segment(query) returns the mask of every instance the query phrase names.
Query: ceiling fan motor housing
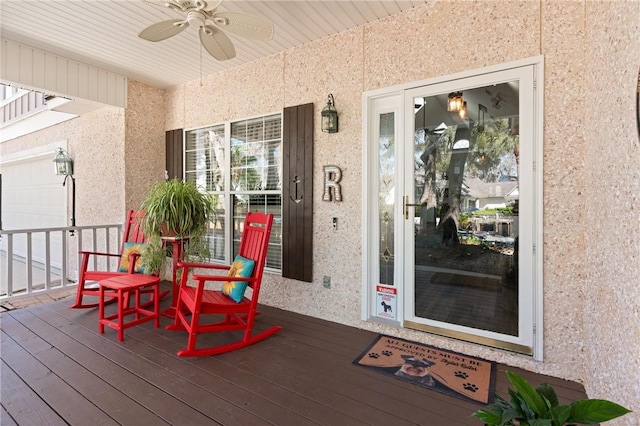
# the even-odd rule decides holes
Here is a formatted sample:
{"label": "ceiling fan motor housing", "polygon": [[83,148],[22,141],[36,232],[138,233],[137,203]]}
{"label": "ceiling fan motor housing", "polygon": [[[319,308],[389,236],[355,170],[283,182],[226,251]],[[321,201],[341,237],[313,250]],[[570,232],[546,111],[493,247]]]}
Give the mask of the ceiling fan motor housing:
{"label": "ceiling fan motor housing", "polygon": [[187,22],[191,25],[195,25],[204,26],[205,24],[206,19],[206,15],[203,13],[199,11],[189,11],[187,17]]}

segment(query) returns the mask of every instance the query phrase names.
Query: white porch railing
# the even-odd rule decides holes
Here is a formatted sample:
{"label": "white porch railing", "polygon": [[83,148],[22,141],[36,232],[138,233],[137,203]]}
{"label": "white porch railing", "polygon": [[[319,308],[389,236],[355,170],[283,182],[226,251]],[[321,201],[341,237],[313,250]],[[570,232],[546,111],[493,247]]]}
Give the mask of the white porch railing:
{"label": "white porch railing", "polygon": [[[123,224],[30,229],[0,230],[0,302],[23,296],[76,285],[78,278],[78,267],[82,258],[78,252],[82,250],[112,253],[118,253],[121,246]],[[117,259],[99,261],[96,256],[92,256],[91,269],[113,270],[117,269]]]}

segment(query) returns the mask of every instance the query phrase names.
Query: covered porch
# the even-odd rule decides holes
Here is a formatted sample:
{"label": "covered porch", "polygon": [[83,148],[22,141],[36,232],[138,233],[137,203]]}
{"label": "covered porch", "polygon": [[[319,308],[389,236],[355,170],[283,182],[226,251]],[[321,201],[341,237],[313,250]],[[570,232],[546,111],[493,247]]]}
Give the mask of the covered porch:
{"label": "covered porch", "polygon": [[[297,105],[314,104],[315,157],[309,175],[314,177],[312,283],[273,274],[265,275],[266,288],[262,321],[280,320],[274,313],[299,318],[292,324],[282,319],[283,332],[257,346],[220,357],[198,360],[177,359],[174,354],[184,337],[144,325],[130,329],[121,345],[113,332],[97,336],[97,312],[66,312],[67,300],[2,313],[2,372],[25,371],[18,387],[3,377],[3,404],[8,401],[4,389],[38,390],[34,399],[15,397],[26,405],[16,413],[32,413],[35,402],[61,413],[43,417],[83,425],[88,409],[109,413],[109,419],[134,418],[124,407],[145,407],[140,398],[151,392],[177,404],[157,404],[174,414],[179,403],[207,413],[252,412],[259,404],[231,398],[231,390],[267,401],[270,406],[289,407],[304,420],[282,416],[281,424],[300,424],[310,417],[308,406],[314,407],[316,423],[335,424],[332,412],[344,413],[343,421],[388,424],[421,423],[408,415],[416,409],[423,424],[479,424],[470,414],[477,408],[361,369],[350,363],[377,331],[583,383],[590,398],[608,398],[636,411],[611,424],[638,425],[640,364],[638,360],[640,286],[636,285],[640,235],[637,196],[640,192],[637,105],[640,2],[528,1],[470,2],[430,1],[384,19],[373,19],[356,27],[220,71],[201,67],[196,34],[191,37],[193,51],[180,61],[158,44],[159,53],[134,35],[144,24],[138,19],[129,21],[135,26],[114,58],[140,45],[144,52],[179,66],[180,81],[166,84],[153,83],[163,67],[152,64],[152,81],[130,73],[119,86],[126,105],[110,104],[59,124],[0,143],[3,183],[23,201],[21,187],[9,184],[7,168],[25,164],[15,176],[48,177],[51,199],[59,200],[61,222],[57,224],[23,224],[18,227],[51,226],[67,223],[73,199],[70,187],[51,177],[51,154],[61,146],[74,158],[78,185],[77,218],[79,226],[119,222],[127,209],[138,208],[149,185],[165,178],[167,133],[222,126],[272,114]],[[532,131],[518,133],[539,139],[534,166],[539,183],[526,189],[537,196],[541,219],[534,229],[541,240],[526,247],[535,251],[540,262],[523,276],[534,277],[540,311],[528,331],[540,339],[541,359],[375,321],[360,309],[367,303],[361,288],[378,284],[376,279],[368,280],[365,271],[376,269],[363,254],[363,238],[378,228],[364,222],[366,200],[377,201],[376,191],[364,191],[365,173],[377,163],[363,155],[370,118],[364,113],[363,94],[429,82],[435,84],[456,81],[456,76],[529,58],[544,60],[544,72],[531,86],[541,93],[540,124]],[[343,202],[326,202],[321,200],[324,165],[343,169]],[[331,92],[340,116],[340,132],[331,134],[320,131],[320,111]],[[26,78],[37,74],[27,71],[24,76],[2,73],[2,81],[73,97],[72,87],[53,88]],[[46,37],[48,45],[59,31],[42,32],[41,20],[15,19],[16,26]],[[325,356],[338,350],[325,342],[333,328],[349,331],[339,349],[349,354]],[[104,20],[103,13],[86,13],[90,4],[103,9],[103,2],[85,2],[79,22],[90,25],[92,19]],[[26,317],[46,326],[40,337],[25,332]],[[191,417],[165,418],[152,414],[158,423],[197,424]],[[85,57],[40,50],[39,54],[83,63]],[[112,47],[113,28],[99,38],[99,46]],[[144,332],[168,346],[159,350],[141,336]],[[99,409],[108,400],[102,395],[119,395],[120,401]],[[345,16],[335,2],[305,2],[332,6],[336,14]],[[136,341],[152,355],[141,355],[131,349]],[[96,374],[86,366],[104,364],[106,372]],[[82,393],[72,389],[73,399],[62,392],[72,382]],[[252,424],[220,417],[219,424]],[[5,344],[18,325],[23,335]],[[210,383],[225,383],[211,398]],[[60,342],[71,342],[79,353],[61,348]],[[504,376],[498,373],[498,393],[505,390]],[[66,364],[79,379],[58,371]],[[27,12],[26,2],[15,2],[15,9]],[[68,32],[76,40],[86,42],[81,32]],[[82,340],[65,328],[84,330]],[[241,393],[237,387],[248,376],[251,380]],[[459,418],[449,420],[435,417],[435,412]],[[276,370],[278,379],[260,375]],[[110,1],[116,5],[145,3]],[[65,21],[50,28],[66,29]],[[44,0],[33,7],[51,7]],[[323,398],[311,393],[323,388]],[[416,103],[403,103],[409,112]],[[28,417],[17,423],[34,424]],[[92,391],[100,396],[85,400]],[[196,74],[183,72],[190,65]],[[318,330],[310,324],[326,324]]]}
{"label": "covered porch", "polygon": [[[165,331],[164,327],[170,320],[164,317],[158,330],[150,322],[126,329],[124,342],[118,343],[116,330],[106,329],[103,335],[98,334],[96,309],[70,311],[71,297],[58,299],[53,292],[49,298],[16,299],[0,316],[2,327],[2,411],[0,421],[3,425],[64,424],[146,424],[301,425],[312,424],[335,425],[479,425],[480,421],[470,415],[482,406],[366,370],[351,363],[375,337],[375,333],[263,305],[257,320],[258,329],[277,324],[283,326],[283,331],[265,341],[241,350],[217,356],[198,358],[178,358],[175,353],[187,343],[185,333]],[[509,386],[503,370],[515,371],[536,385],[544,380],[555,387],[562,402],[586,398],[584,388],[579,384],[499,364],[497,368],[496,393],[505,395]],[[206,336],[211,339],[225,339],[224,335]]]}

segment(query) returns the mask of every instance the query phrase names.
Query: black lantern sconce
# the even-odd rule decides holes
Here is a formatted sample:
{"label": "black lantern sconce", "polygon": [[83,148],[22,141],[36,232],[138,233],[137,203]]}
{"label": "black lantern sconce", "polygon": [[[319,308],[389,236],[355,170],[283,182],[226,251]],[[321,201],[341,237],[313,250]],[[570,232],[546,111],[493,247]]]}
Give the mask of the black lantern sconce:
{"label": "black lantern sconce", "polygon": [[332,94],[328,95],[327,105],[322,109],[321,114],[321,127],[323,132],[330,133],[338,133],[338,115],[337,111],[334,106],[334,99]]}
{"label": "black lantern sconce", "polygon": [[[65,150],[59,147],[53,160],[55,168],[55,175],[64,175],[65,177],[63,183],[64,187],[66,184],[67,178],[70,178],[72,183],[72,209],[71,226],[76,227],[75,218],[75,206],[76,202],[75,185],[75,179],[73,176],[73,160]],[[71,230],[71,235],[74,235],[74,230]]]}
{"label": "black lantern sconce", "polygon": [[56,155],[53,161],[55,168],[55,174],[58,175],[65,175],[63,176],[73,175],[73,160],[64,149],[59,147],[57,150]]}

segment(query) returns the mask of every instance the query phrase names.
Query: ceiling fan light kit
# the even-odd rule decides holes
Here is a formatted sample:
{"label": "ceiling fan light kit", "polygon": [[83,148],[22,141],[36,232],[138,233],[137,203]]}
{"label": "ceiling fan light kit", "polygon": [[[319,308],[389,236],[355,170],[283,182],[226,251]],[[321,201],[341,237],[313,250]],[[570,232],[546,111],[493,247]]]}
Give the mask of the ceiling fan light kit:
{"label": "ceiling fan light kit", "polygon": [[208,2],[204,0],[145,0],[146,2],[171,9],[187,15],[184,19],[173,19],[159,22],[149,26],[139,33],[140,38],[154,42],[162,41],[178,34],[191,25],[199,27],[200,43],[208,53],[218,60],[226,60],[234,58],[236,54],[232,41],[224,32],[256,40],[271,40],[273,36],[273,25],[271,21],[265,18],[240,12],[218,12],[217,9],[222,1]]}

